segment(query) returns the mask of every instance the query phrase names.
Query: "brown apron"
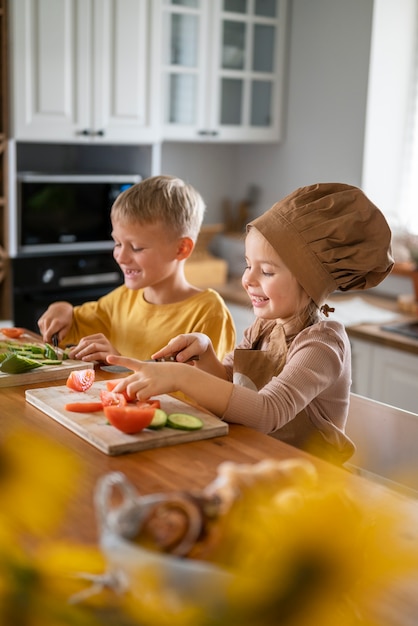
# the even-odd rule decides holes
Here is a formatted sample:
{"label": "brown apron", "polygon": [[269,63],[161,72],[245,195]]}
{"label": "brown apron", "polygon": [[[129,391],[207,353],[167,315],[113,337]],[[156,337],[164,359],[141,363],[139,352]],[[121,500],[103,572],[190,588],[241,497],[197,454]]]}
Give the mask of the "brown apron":
{"label": "brown apron", "polygon": [[[257,319],[252,328],[250,339],[251,347],[247,349],[236,348],[234,352],[233,381],[234,383],[257,391],[264,387],[271,379],[279,374],[285,365],[288,347],[295,335],[287,339],[283,325],[273,321],[268,322]],[[309,418],[305,410],[301,410],[293,419],[271,435],[280,440],[334,463],[341,464],[351,456],[355,447],[348,441],[341,451],[337,449],[341,446],[341,442],[335,446],[326,441],[322,434]]]}

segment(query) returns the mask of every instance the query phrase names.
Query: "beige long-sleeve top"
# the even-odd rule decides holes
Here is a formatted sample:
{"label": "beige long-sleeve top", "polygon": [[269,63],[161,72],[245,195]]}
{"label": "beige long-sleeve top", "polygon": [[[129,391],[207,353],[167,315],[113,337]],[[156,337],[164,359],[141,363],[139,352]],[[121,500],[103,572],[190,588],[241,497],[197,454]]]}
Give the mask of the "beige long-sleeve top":
{"label": "beige long-sleeve top", "polygon": [[[348,412],[351,382],[351,353],[349,340],[344,327],[341,323],[331,320],[324,320],[306,328],[297,334],[288,348],[285,364],[279,375],[275,376],[262,388],[258,391],[235,384],[227,409],[223,416],[224,421],[245,425],[267,434],[271,434],[297,447],[304,448],[306,439],[313,431],[318,430],[323,438],[335,450],[342,460],[346,460],[354,452],[354,447],[350,439],[344,433]],[[227,369],[229,380],[233,380],[234,353],[230,352],[223,361]],[[243,339],[237,348],[249,349],[251,345],[249,341],[251,327],[245,331]],[[303,411],[305,417],[300,420],[298,414]],[[268,349],[268,340],[265,344],[264,349]]]}

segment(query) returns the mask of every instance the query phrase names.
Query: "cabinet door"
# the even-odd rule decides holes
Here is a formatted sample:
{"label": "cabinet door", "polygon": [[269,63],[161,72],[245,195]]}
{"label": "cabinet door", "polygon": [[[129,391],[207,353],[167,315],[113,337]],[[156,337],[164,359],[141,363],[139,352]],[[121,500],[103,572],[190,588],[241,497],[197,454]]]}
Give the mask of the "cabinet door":
{"label": "cabinet door", "polygon": [[150,48],[149,0],[36,0],[16,0],[13,5],[13,58],[14,97],[13,108],[15,113],[14,137],[19,140],[131,143],[150,142],[156,132],[153,123],[157,113],[151,108],[152,95],[148,79],[148,52]]}
{"label": "cabinet door", "polygon": [[161,57],[162,79],[162,119],[164,139],[193,140],[206,137],[209,131],[208,124],[207,80],[210,64],[208,56],[208,43],[210,16],[210,3],[205,0],[161,0],[160,19],[162,23],[162,44]]}
{"label": "cabinet door", "polygon": [[372,346],[370,342],[350,338],[352,367],[352,392],[367,397],[371,397],[371,375],[373,367],[373,357]]}
{"label": "cabinet door", "polygon": [[90,33],[92,14],[91,0],[14,0],[11,4],[12,44],[12,82],[14,86],[12,103],[13,119],[12,132],[15,139],[54,141],[73,139],[85,128],[89,128],[90,120],[89,106],[91,77],[90,72]]}
{"label": "cabinet door", "polygon": [[157,106],[153,99],[151,63],[153,42],[151,37],[149,4],[148,0],[94,0],[94,44],[93,55],[94,65],[92,107],[92,124],[91,133],[93,137],[113,142],[150,142],[155,136],[156,131],[154,123],[157,119]]}
{"label": "cabinet door", "polygon": [[286,0],[163,0],[163,93],[166,104],[163,135],[165,139],[186,139],[220,141],[277,141],[280,136],[282,82],[284,62],[284,45],[286,25]]}
{"label": "cabinet door", "polygon": [[373,346],[373,365],[371,377],[370,397],[377,400],[403,409],[411,412],[418,413],[418,357],[402,351],[384,347],[377,346]]}
{"label": "cabinet door", "polygon": [[286,3],[281,0],[218,0],[214,5],[217,9],[214,19],[214,40],[218,42],[219,56],[214,55],[213,59],[216,64],[212,71],[212,85],[211,92],[213,96],[211,126],[217,127],[221,140],[277,141],[280,137],[282,86],[284,66],[284,45],[286,30]]}

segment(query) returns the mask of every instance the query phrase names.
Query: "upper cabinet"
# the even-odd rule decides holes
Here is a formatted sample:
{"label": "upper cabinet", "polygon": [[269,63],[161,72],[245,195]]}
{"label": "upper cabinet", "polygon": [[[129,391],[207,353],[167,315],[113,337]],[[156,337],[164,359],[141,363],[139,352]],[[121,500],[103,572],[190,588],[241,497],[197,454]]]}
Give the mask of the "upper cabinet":
{"label": "upper cabinet", "polygon": [[243,142],[274,142],[280,139],[282,91],[286,25],[286,0],[15,0],[11,3],[12,97],[12,136],[19,141],[152,144],[161,140]]}
{"label": "upper cabinet", "polygon": [[14,0],[11,4],[12,18],[11,24],[13,89],[12,100],[13,119],[12,134],[16,140],[59,142],[145,143],[154,141],[158,113],[152,102],[150,82],[152,26],[148,0],[36,0]]}
{"label": "upper cabinet", "polygon": [[272,142],[280,140],[286,24],[286,0],[160,0],[160,13],[162,36],[161,66],[162,70],[162,94],[163,138],[169,140],[249,141]]}

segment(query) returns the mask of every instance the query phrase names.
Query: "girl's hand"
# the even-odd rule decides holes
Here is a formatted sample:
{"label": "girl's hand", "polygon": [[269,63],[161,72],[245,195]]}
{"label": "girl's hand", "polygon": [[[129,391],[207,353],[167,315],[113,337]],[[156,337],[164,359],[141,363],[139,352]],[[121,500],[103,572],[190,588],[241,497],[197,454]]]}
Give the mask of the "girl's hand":
{"label": "girl's hand", "polygon": [[169,393],[177,391],[176,374],[180,374],[183,369],[187,366],[172,362],[154,362],[140,361],[131,358],[113,355],[109,355],[106,360],[111,364],[125,367],[135,372],[119,380],[113,391],[119,393],[126,391],[129,397],[135,397],[139,400],[145,400],[153,396]]}
{"label": "girl's hand", "polygon": [[176,361],[183,363],[192,360],[192,357],[198,356],[199,358],[207,352],[209,347],[212,345],[208,336],[202,333],[190,333],[176,336],[175,338],[171,339],[167,345],[152,355],[152,359],[161,359],[175,356]]}
{"label": "girl's hand", "polygon": [[87,336],[81,339],[77,346],[72,347],[68,354],[71,359],[77,359],[90,362],[95,361],[103,362],[106,361],[106,357],[111,354],[119,354],[103,333],[99,333]]}

